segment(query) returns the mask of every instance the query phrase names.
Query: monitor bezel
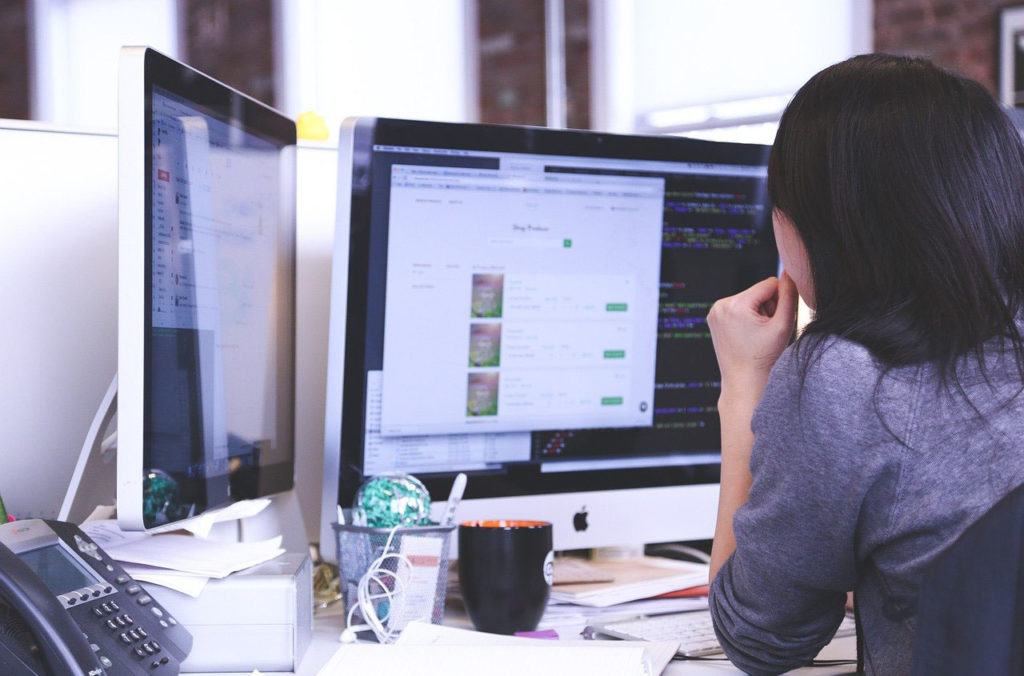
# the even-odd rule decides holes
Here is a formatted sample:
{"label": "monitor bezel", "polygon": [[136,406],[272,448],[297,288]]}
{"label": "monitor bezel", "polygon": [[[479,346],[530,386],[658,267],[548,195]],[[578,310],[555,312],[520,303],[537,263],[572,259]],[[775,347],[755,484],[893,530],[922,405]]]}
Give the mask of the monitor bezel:
{"label": "monitor bezel", "polygon": [[[766,166],[770,146],[715,142],[676,137],[632,136],[595,132],[495,125],[430,122],[376,118],[353,118],[343,123],[339,153],[338,238],[348,236],[347,306],[342,370],[334,331],[340,330],[340,318],[331,316],[332,341],[328,359],[328,393],[325,438],[324,517],[329,518],[337,504],[350,504],[362,479],[361,471],[365,428],[366,374],[366,344],[372,338],[368,331],[368,262],[371,246],[381,246],[379,239],[371,241],[370,224],[372,162],[374,145],[449,148],[491,152],[525,152],[538,154],[720,164]],[[573,493],[580,495],[634,488],[643,489],[718,484],[720,463],[709,464],[554,475],[531,476],[529,485],[507,490],[505,477],[476,476],[467,486],[466,499],[509,499]],[[455,474],[420,476],[435,500],[440,500],[448,493]],[[337,264],[332,289],[337,290],[342,280]],[[334,496],[330,495],[333,480]]]}
{"label": "monitor bezel", "polygon": [[[152,99],[154,86],[191,101],[200,100],[202,107],[229,124],[240,124],[246,131],[293,149],[297,144],[296,124],[292,120],[272,108],[150,47],[122,47],[119,64],[118,128],[118,391],[117,516],[120,527],[130,530],[148,530],[143,511],[145,403],[145,365],[148,357],[146,335],[151,310],[150,275],[151,218],[152,176]],[[260,495],[273,495],[294,487],[295,467],[294,423],[290,461],[261,467]],[[282,324],[291,328],[290,343],[295,346],[296,278],[295,206],[293,190],[285,207],[291,213],[291,319]],[[286,387],[293,403],[295,394],[295,349],[291,349],[291,378],[280,386]],[[207,505],[207,510],[224,505]],[[232,111],[223,115],[216,110]]]}

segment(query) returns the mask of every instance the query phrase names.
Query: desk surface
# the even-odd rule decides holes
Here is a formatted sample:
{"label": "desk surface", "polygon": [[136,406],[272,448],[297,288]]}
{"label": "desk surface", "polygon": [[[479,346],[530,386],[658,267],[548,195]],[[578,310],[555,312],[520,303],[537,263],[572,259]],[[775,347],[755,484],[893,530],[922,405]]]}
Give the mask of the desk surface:
{"label": "desk surface", "polygon": [[[314,676],[340,646],[338,639],[344,624],[342,614],[331,614],[316,617],[313,640],[302,660],[295,676]],[[682,676],[738,674],[742,673],[726,661],[673,661],[663,673],[667,676]],[[822,650],[819,656],[822,659],[856,659],[856,638],[851,636],[836,639]],[[845,665],[834,667],[811,667],[798,670],[790,673],[808,676],[830,676],[836,674],[849,674],[855,672],[855,665]],[[455,624],[462,624],[456,619]]]}

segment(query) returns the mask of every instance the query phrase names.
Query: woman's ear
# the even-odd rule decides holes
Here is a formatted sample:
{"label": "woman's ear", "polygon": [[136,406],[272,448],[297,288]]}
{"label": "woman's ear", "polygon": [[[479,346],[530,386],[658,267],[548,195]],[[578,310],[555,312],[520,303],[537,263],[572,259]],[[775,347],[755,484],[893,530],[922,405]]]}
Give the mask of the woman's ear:
{"label": "woman's ear", "polygon": [[795,284],[802,299],[811,309],[815,309],[815,299],[813,281],[808,253],[801,236],[790,218],[783,212],[777,208],[772,210],[772,219],[776,243],[783,266]]}

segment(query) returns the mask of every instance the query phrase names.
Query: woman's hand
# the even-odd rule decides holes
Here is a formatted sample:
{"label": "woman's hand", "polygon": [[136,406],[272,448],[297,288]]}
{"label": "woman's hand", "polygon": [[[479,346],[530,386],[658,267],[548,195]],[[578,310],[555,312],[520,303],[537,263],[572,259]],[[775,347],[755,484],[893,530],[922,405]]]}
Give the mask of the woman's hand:
{"label": "woman's hand", "polygon": [[708,316],[708,322],[722,377],[722,394],[727,397],[735,390],[755,394],[758,400],[772,367],[786,347],[794,331],[798,296],[795,285],[785,271],[780,278],[768,278],[738,294],[721,299],[712,306]]}
{"label": "woman's hand", "polygon": [[794,329],[798,296],[795,285],[784,271],[780,279],[767,279],[736,295],[717,301],[709,312],[708,321],[722,376],[722,385],[718,408],[721,425],[722,464],[718,514],[711,556],[710,577],[711,582],[736,547],[732,524],[735,511],[747,501],[752,479],[749,468],[750,456],[754,441],[751,423],[754,411],[761,398],[770,370],[787,345]]}

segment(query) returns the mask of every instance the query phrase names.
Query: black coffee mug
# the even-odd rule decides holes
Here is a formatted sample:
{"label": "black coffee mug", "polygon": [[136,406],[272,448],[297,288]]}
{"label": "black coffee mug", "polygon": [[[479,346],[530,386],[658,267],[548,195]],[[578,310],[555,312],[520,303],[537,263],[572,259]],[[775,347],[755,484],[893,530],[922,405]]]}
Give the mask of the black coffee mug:
{"label": "black coffee mug", "polygon": [[458,537],[459,551],[458,567],[460,588],[465,606],[475,628],[480,631],[503,634],[535,630],[542,616],[550,594],[553,572],[553,548],[552,526],[550,522],[507,520],[464,521],[459,527]]}

